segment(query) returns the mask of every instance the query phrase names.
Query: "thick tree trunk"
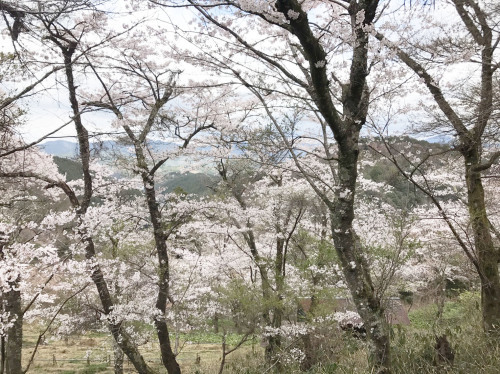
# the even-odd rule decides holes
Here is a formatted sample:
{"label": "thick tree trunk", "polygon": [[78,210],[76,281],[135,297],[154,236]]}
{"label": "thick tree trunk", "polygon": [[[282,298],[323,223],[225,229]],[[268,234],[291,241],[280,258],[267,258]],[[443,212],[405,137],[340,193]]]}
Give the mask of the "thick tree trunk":
{"label": "thick tree trunk", "polygon": [[483,325],[485,332],[500,332],[500,277],[498,268],[499,256],[498,252],[494,245],[491,235],[489,221],[487,215],[484,194],[480,172],[473,169],[478,163],[478,153],[476,150],[470,155],[466,155],[465,160],[469,215],[472,228],[477,260],[478,261],[481,284],[481,294]]}
{"label": "thick tree trunk", "polygon": [[13,324],[7,331],[7,335],[5,351],[6,355],[6,362],[5,364],[6,374],[22,374],[22,348],[23,326],[23,316],[21,296],[21,292],[17,289],[19,280],[10,284],[11,290],[7,292],[5,296],[6,306],[5,311],[9,313],[9,320],[13,322]]}
{"label": "thick tree trunk", "polygon": [[[376,297],[369,270],[359,239],[353,229],[355,188],[357,177],[357,166],[359,151],[359,133],[366,120],[369,102],[369,92],[366,81],[369,70],[368,63],[368,35],[359,22],[359,16],[363,15],[362,25],[370,25],[374,20],[379,0],[350,1],[347,9],[350,16],[354,38],[349,83],[342,86],[342,118],[334,104],[330,90],[330,78],[323,66],[317,64],[327,60],[327,55],[319,40],[311,29],[306,12],[302,8],[301,3],[295,0],[277,0],[276,7],[289,21],[288,27],[298,39],[302,47],[302,52],[308,61],[311,87],[310,94],[322,116],[330,128],[338,146],[337,170],[338,186],[333,202],[316,187],[316,191],[328,205],[330,212],[332,237],[343,271],[347,284],[360,315],[364,321],[370,345],[370,360],[374,373],[390,373],[390,345],[389,332],[384,316],[380,300]],[[291,13],[297,16],[290,17]]]}
{"label": "thick tree trunk", "polygon": [[360,241],[353,229],[355,185],[357,177],[358,145],[357,134],[353,133],[351,138],[346,138],[339,148],[338,174],[339,188],[330,213],[331,215],[332,235],[336,251],[341,263],[344,276],[357,310],[364,322],[369,342],[370,356],[370,362],[374,373],[390,373],[390,362],[391,364],[389,329],[384,317],[384,311],[380,301],[376,296],[369,269]]}
{"label": "thick tree trunk", "polygon": [[[499,254],[493,246],[484,198],[484,193],[480,173],[493,165],[494,160],[481,165],[481,154],[486,127],[490,125],[491,117],[494,107],[493,99],[494,95],[493,77],[496,69],[493,57],[496,47],[493,37],[493,27],[489,25],[490,18],[488,12],[482,9],[482,5],[475,2],[470,3],[462,0],[451,0],[454,5],[476,48],[481,50],[481,78],[479,94],[473,93],[471,103],[476,103],[468,111],[475,113],[475,123],[471,129],[469,117],[463,118],[455,111],[445,97],[442,91],[425,68],[403,50],[398,50],[398,57],[423,80],[438,106],[453,127],[459,140],[459,149],[465,161],[465,174],[467,186],[469,217],[472,227],[475,252],[475,259],[471,256],[466,246],[462,245],[469,258],[476,268],[481,281],[483,324],[485,331],[500,331],[500,281],[498,267]],[[468,7],[474,3],[473,11],[469,12]],[[454,232],[455,237],[461,242],[460,237]],[[383,36],[379,33],[377,38],[382,40]]]}

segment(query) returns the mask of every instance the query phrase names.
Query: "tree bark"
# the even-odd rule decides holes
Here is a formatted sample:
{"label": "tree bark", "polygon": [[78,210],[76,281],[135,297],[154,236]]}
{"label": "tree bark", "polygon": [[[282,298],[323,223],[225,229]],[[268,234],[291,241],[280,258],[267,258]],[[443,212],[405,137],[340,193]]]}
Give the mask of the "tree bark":
{"label": "tree bark", "polygon": [[[8,315],[8,322],[13,324],[7,330],[5,335],[1,336],[1,363],[0,367],[1,373],[12,374],[22,374],[22,348],[23,326],[23,319],[24,313],[22,307],[22,302],[21,293],[19,289],[19,283],[21,279],[19,274],[16,279],[8,282],[9,290],[0,296],[0,304],[2,311]],[[0,260],[4,260],[5,255],[4,251],[8,241],[7,237],[4,232],[0,232]]]}
{"label": "tree bark", "polygon": [[359,239],[353,229],[355,184],[357,177],[358,146],[357,133],[351,135],[353,139],[347,139],[346,144],[340,148],[338,165],[339,189],[330,212],[332,229],[332,235],[336,251],[341,263],[345,278],[358,312],[364,323],[370,345],[370,362],[376,373],[390,373],[390,365],[391,361],[389,331],[384,315],[384,309],[376,295],[365,256]]}
{"label": "tree bark", "polygon": [[6,360],[5,364],[6,374],[22,374],[22,348],[23,326],[23,315],[21,293],[18,289],[20,279],[18,278],[15,282],[9,283],[10,289],[5,296],[6,307],[5,310],[9,315],[9,319],[13,324],[7,331],[7,335],[5,351],[6,355]]}
{"label": "tree bark", "polygon": [[6,346],[6,340],[4,335],[3,334],[0,338],[0,361],[0,374],[4,374],[5,370],[6,354],[6,349],[5,344]]}
{"label": "tree bark", "polygon": [[157,200],[156,195],[154,176],[148,169],[142,143],[145,139],[137,139],[133,134],[129,128],[125,129],[134,143],[137,164],[141,171],[141,175],[145,191],[146,199],[153,229],[155,243],[158,261],[158,293],[155,307],[160,312],[155,318],[154,323],[160,345],[162,362],[169,374],[180,374],[181,370],[171,346],[169,331],[165,317],[169,292],[169,283],[170,279],[169,266],[169,260],[166,241],[166,235],[161,218],[161,214]]}
{"label": "tree bark", "polygon": [[114,373],[117,374],[122,374],[124,373],[123,366],[124,358],[124,354],[118,344],[114,340],[113,344],[114,362]]}
{"label": "tree bark", "polygon": [[[366,120],[369,101],[369,96],[366,78],[368,74],[368,50],[369,36],[361,26],[369,25],[373,22],[378,4],[378,0],[350,1],[348,9],[354,36],[353,49],[349,83],[343,84],[342,101],[343,116],[341,118],[336,108],[329,88],[330,82],[324,65],[327,59],[326,54],[319,40],[310,28],[307,15],[297,0],[277,0],[276,7],[290,22],[284,27],[298,38],[303,49],[303,53],[308,61],[311,85],[309,92],[323,118],[330,128],[338,146],[337,167],[338,186],[333,201],[323,194],[309,178],[309,182],[328,207],[331,219],[331,232],[336,251],[341,263],[344,276],[358,312],[364,321],[370,346],[370,363],[375,373],[390,373],[391,362],[389,330],[384,317],[383,308],[375,292],[368,266],[360,241],[353,228],[354,210],[354,201],[359,151],[359,133]],[[296,163],[301,171],[306,174],[299,161],[295,158]],[[360,14],[364,16],[362,24],[357,21]]]}
{"label": "tree bark", "polygon": [[491,234],[489,221],[487,215],[484,193],[480,172],[475,170],[474,167],[479,164],[478,159],[478,150],[476,148],[468,154],[464,155],[465,164],[468,202],[469,215],[473,233],[474,244],[479,266],[479,274],[481,282],[481,297],[483,324],[485,332],[500,332],[500,277],[498,268],[499,254],[494,245]]}

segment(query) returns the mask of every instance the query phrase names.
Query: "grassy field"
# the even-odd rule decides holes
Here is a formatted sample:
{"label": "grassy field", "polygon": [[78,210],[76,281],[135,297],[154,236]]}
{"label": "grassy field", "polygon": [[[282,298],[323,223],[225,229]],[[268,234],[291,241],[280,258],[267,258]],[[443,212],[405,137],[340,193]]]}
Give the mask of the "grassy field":
{"label": "grassy field", "polygon": [[[113,373],[113,365],[114,359],[112,341],[110,337],[103,333],[89,333],[79,336],[72,336],[66,339],[48,341],[39,347],[29,373],[87,374],[98,373],[109,374]],[[180,336],[181,349],[178,355],[178,361],[184,373],[210,373],[217,372],[220,364],[221,352],[220,336],[208,333],[195,333]],[[227,362],[229,366],[248,360],[250,356],[262,356],[262,349],[256,340],[253,344],[248,342],[238,350],[227,357]],[[152,367],[157,368],[160,373],[166,373],[160,362],[158,343],[150,342],[141,346],[141,351],[148,362]],[[25,335],[25,341],[23,349],[24,366],[26,366],[35,345],[37,337],[29,328]],[[124,371],[131,374],[136,372],[125,356],[124,363]],[[236,341],[239,336],[231,335],[229,341]]]}
{"label": "grassy field", "polygon": [[[485,334],[481,329],[480,296],[476,293],[469,292],[447,302],[444,308],[443,319],[436,320],[437,308],[433,303],[412,308],[410,314],[411,326],[393,327],[392,342],[392,358],[394,374],[496,374],[500,373],[500,339]],[[84,335],[71,337],[65,340],[53,340],[40,347],[30,373],[71,374],[113,373],[113,355],[111,338],[103,333],[88,333]],[[322,360],[309,374],[365,374],[371,372],[367,366],[367,351],[365,341],[356,339],[333,328],[316,351],[322,354]],[[178,357],[183,374],[210,374],[218,372],[221,356],[221,336],[213,333],[194,332],[187,335],[180,335],[180,341],[183,345]],[[263,349],[258,338],[252,342],[248,342],[227,358],[227,366],[223,374],[260,374],[273,372],[266,364],[263,358]],[[453,366],[436,366],[434,346],[436,337],[446,333],[446,335],[453,349],[455,357]],[[152,342],[140,346],[142,353],[151,366],[157,368],[159,373],[167,373],[160,363],[158,346],[153,337]],[[28,327],[25,335],[24,358],[27,362],[36,340],[35,332]],[[284,359],[283,370],[285,374],[300,373],[298,362],[288,362]],[[229,335],[228,344],[235,344],[239,339],[239,335]],[[125,373],[135,373],[134,368],[125,360]]]}

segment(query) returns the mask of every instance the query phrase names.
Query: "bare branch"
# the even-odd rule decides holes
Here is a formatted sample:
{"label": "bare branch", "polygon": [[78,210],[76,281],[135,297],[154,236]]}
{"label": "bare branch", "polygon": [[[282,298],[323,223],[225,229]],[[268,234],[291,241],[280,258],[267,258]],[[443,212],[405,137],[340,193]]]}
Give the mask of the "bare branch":
{"label": "bare branch", "polygon": [[16,147],[8,151],[1,154],[0,153],[0,158],[7,156],[16,152],[22,151],[32,147],[37,144],[48,138],[66,126],[73,122],[73,118],[71,120],[65,123],[56,129],[51,132],[32,142],[22,146],[18,147]]}
{"label": "bare branch", "polygon": [[64,68],[64,66],[58,66],[60,67],[55,67],[33,83],[25,87],[24,89],[14,96],[3,99],[0,103],[0,110],[4,109],[5,108],[31,91],[38,85],[50,76],[55,72]]}
{"label": "bare branch", "polygon": [[500,151],[497,151],[492,154],[487,162],[483,163],[473,167],[472,170],[476,172],[478,172],[486,170],[490,168],[500,157]]}
{"label": "bare branch", "polygon": [[39,335],[35,346],[28,362],[26,369],[23,370],[23,374],[26,374],[32,364],[38,348],[44,336],[47,332],[54,321],[66,304],[74,297],[85,290],[89,286],[86,283],[84,286],[71,295],[65,299],[56,312],[52,317],[46,327]]}

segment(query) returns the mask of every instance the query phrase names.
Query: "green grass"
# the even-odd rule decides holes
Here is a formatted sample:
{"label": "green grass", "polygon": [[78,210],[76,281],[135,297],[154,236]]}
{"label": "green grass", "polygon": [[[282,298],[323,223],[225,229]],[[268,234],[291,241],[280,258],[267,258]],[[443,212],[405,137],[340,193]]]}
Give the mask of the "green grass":
{"label": "green grass", "polygon": [[[410,313],[411,325],[393,328],[392,339],[393,374],[436,374],[440,373],[467,374],[498,374],[500,370],[500,341],[485,335],[481,330],[480,296],[476,293],[467,292],[445,304],[442,320],[436,325],[437,308],[433,305],[428,305],[417,308]],[[62,340],[51,341],[41,347],[30,372],[36,374],[91,374],[96,373],[113,374],[113,364],[99,361],[113,356],[111,338],[105,333],[94,332],[81,336],[69,337],[66,341]],[[211,332],[198,331],[179,335],[182,350],[177,357],[184,374],[206,374],[217,373],[220,365],[222,335]],[[317,365],[309,374],[368,374],[366,342],[352,338],[332,329],[330,334],[324,339],[332,349],[331,354],[322,354],[327,361]],[[258,337],[255,341],[247,343],[228,357],[224,374],[260,374],[269,369],[265,362],[261,345]],[[435,367],[434,362],[435,353],[434,348],[436,335],[446,334],[455,353],[454,367]],[[159,348],[153,335],[151,341],[140,347],[145,359],[162,374],[166,372],[159,362]],[[284,365],[284,374],[300,373],[298,364],[292,362]],[[242,338],[239,334],[228,334],[225,341],[230,345],[234,345]],[[27,339],[25,359],[33,346],[32,335],[26,334]],[[129,362],[125,361],[125,373],[135,372]],[[84,358],[87,350],[91,351],[91,361],[89,366]],[[52,364],[52,356],[56,355],[57,365]],[[201,362],[196,363],[198,356]]]}
{"label": "green grass", "polygon": [[[113,347],[111,338],[107,333],[93,331],[80,336],[70,336],[66,339],[56,340],[48,340],[46,344],[40,346],[34,362],[29,372],[36,374],[46,373],[51,374],[87,374],[100,373],[109,374],[113,373]],[[217,372],[220,362],[222,338],[222,333],[218,334],[212,332],[196,331],[185,334],[179,334],[181,351],[178,356],[178,360],[184,373],[193,373],[197,371],[205,373]],[[140,351],[151,366],[163,373],[164,369],[161,365],[159,357],[159,347],[153,335],[150,342],[140,347]],[[241,361],[247,355],[260,355],[262,350],[257,339],[246,343],[236,352],[227,357],[228,363]],[[37,336],[36,332],[30,326],[25,327],[23,355],[26,364],[34,346]],[[230,346],[239,342],[243,335],[229,334],[226,337],[226,343]],[[124,365],[127,372],[135,372],[131,364],[125,357]],[[85,357],[90,350],[90,366]],[[200,365],[195,364],[198,356],[200,357]],[[55,365],[53,360],[54,356],[56,360]]]}
{"label": "green grass", "polygon": [[[213,332],[199,331],[195,331],[188,333],[183,333],[179,334],[180,340],[183,341],[199,344],[222,344],[223,335],[220,333],[217,334]],[[242,339],[243,335],[234,333],[230,333],[226,335],[226,343],[229,345],[235,345]],[[252,339],[243,344],[252,345]]]}
{"label": "green grass", "polygon": [[104,372],[108,370],[108,365],[104,364],[91,364],[85,368],[78,371],[78,374],[92,374]]}

